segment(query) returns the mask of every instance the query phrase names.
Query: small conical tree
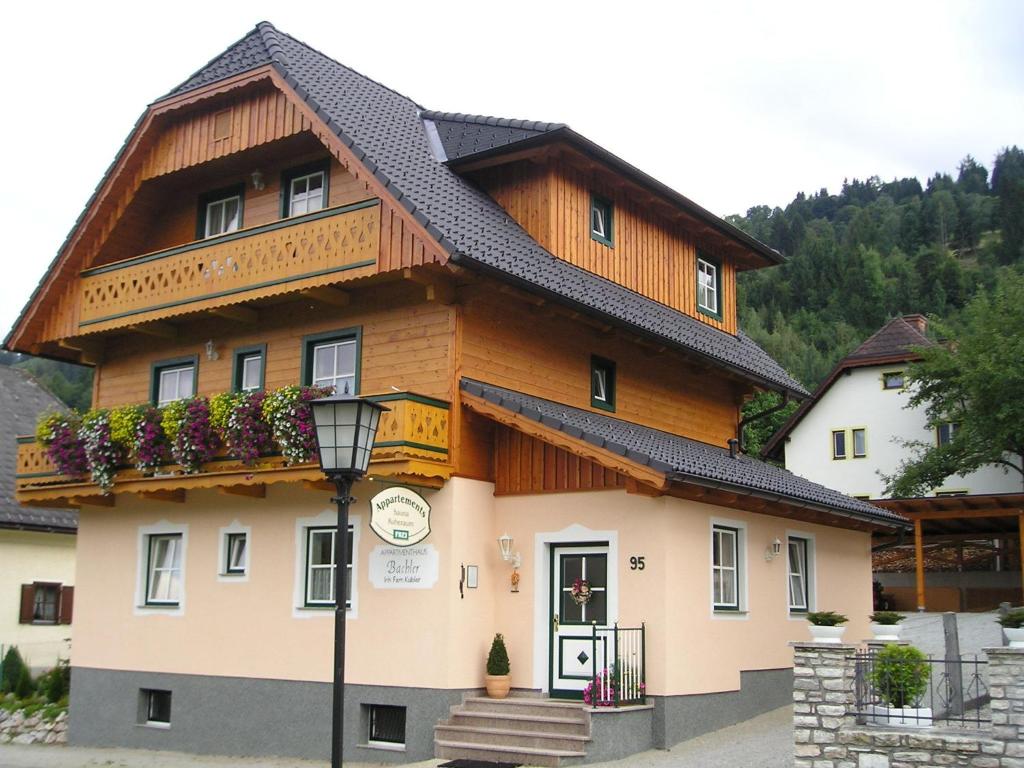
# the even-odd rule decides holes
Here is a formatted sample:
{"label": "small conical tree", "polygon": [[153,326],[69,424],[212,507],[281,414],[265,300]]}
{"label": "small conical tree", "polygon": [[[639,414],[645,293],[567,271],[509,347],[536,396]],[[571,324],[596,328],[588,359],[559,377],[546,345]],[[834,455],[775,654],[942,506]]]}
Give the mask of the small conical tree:
{"label": "small conical tree", "polygon": [[15,692],[21,678],[23,669],[27,672],[27,668],[21,654],[16,646],[11,646],[4,656],[2,662],[0,662],[0,694]]}
{"label": "small conical tree", "polygon": [[488,675],[495,676],[499,676],[508,675],[510,670],[510,664],[502,633],[497,633],[493,639],[487,661],[486,670]]}

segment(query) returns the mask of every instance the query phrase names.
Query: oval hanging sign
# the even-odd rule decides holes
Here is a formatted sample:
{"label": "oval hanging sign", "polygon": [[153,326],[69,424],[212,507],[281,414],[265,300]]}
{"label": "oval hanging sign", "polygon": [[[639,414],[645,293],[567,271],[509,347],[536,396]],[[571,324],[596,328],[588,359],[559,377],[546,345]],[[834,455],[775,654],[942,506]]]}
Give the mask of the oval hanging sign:
{"label": "oval hanging sign", "polygon": [[389,544],[399,547],[412,546],[424,540],[430,534],[430,505],[419,494],[404,487],[390,487],[376,494],[370,501],[371,510],[370,527],[380,538]]}

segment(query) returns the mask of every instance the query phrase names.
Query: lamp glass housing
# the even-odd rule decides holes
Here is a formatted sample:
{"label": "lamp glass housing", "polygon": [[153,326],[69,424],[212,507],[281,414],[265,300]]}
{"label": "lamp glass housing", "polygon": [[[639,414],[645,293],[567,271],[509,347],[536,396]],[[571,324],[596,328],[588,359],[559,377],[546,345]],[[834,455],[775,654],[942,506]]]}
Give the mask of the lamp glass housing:
{"label": "lamp glass housing", "polygon": [[323,472],[329,476],[343,474],[354,477],[366,475],[381,414],[388,409],[372,401],[361,398],[341,395],[334,395],[311,401],[320,465]]}
{"label": "lamp glass housing", "polygon": [[507,562],[512,558],[511,550],[512,548],[513,539],[509,534],[505,533],[498,538],[499,549],[502,559]]}

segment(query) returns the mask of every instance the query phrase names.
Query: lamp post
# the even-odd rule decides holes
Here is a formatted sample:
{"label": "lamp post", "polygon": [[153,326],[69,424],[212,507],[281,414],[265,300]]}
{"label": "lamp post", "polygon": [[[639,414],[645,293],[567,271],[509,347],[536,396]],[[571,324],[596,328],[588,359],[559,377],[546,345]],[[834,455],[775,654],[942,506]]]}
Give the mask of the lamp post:
{"label": "lamp post", "polygon": [[332,500],[337,504],[338,512],[334,551],[335,574],[334,585],[335,617],[331,760],[331,768],[340,768],[342,763],[343,731],[348,541],[348,516],[352,484],[366,474],[381,413],[389,409],[371,401],[349,396],[334,395],[311,401],[320,468],[335,485],[336,495]]}

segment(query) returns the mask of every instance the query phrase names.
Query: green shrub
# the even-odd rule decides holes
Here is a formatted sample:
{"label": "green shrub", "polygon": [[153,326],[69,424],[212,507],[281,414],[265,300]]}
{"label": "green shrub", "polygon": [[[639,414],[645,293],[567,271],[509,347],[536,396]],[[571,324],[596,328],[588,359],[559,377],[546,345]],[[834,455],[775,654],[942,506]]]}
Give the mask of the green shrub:
{"label": "green shrub", "polygon": [[911,707],[927,690],[929,672],[926,658],[922,652],[914,647],[889,644],[875,656],[871,679],[874,689],[886,703],[895,708]]}
{"label": "green shrub", "polygon": [[882,625],[896,625],[906,617],[894,611],[876,611],[869,616],[870,621]]}
{"label": "green shrub", "polygon": [[832,611],[823,611],[821,612],[811,612],[807,614],[807,619],[811,624],[819,626],[838,626],[847,622],[848,618],[845,616]]}
{"label": "green shrub", "polygon": [[22,675],[22,671],[28,672],[27,667],[17,647],[12,645],[4,656],[2,662],[0,662],[0,693],[15,693]]}
{"label": "green shrub", "polygon": [[1024,624],[1024,608],[1017,608],[1007,612],[1007,614],[998,618],[997,621],[1003,628],[1021,628]]}
{"label": "green shrub", "polygon": [[56,666],[42,676],[37,682],[38,691],[44,695],[47,701],[56,703],[68,693],[70,681],[70,668],[67,660],[60,660]]}
{"label": "green shrub", "polygon": [[502,633],[498,633],[494,637],[487,660],[486,669],[487,674],[493,676],[509,675],[510,668],[510,664]]}

